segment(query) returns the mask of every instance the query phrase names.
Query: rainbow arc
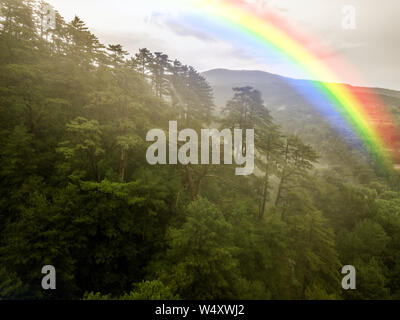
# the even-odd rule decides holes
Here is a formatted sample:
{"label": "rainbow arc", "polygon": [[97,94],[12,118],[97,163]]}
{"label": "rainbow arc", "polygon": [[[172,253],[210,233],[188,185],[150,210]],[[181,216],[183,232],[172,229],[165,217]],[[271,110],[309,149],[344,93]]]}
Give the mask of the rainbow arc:
{"label": "rainbow arc", "polygon": [[[361,92],[357,92],[356,88],[341,83],[341,79],[336,73],[337,66],[326,64],[322,58],[326,50],[309,48],[310,38],[293,30],[288,23],[276,14],[259,9],[243,0],[175,0],[180,4],[189,8],[198,16],[202,16],[209,20],[213,20],[242,37],[250,38],[267,50],[271,50],[288,60],[292,66],[312,79],[333,79],[333,82],[320,82],[314,81],[313,92],[306,95],[313,95],[314,105],[321,111],[322,115],[334,112],[351,128],[353,134],[361,140],[367,150],[379,160],[392,163],[400,163],[398,148],[400,140],[399,129],[391,114],[372,90]],[[318,39],[312,38],[314,44]],[[349,67],[346,72],[351,72]]]}

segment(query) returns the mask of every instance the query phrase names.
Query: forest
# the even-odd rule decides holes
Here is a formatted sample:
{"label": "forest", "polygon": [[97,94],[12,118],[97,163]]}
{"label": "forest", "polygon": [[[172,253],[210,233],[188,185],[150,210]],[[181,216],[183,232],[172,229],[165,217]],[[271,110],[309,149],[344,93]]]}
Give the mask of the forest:
{"label": "forest", "polygon": [[[305,143],[300,136],[283,132],[280,124],[272,117],[259,89],[248,86],[232,88],[231,96],[221,111],[215,106],[213,89],[202,74],[193,67],[163,53],[144,48],[130,55],[120,44],[102,44],[78,16],[68,23],[57,12],[55,28],[43,30],[40,2],[28,0],[0,0],[0,299],[120,299],[124,300],[285,299],[400,299],[400,182],[398,172],[372,158],[355,161],[343,161],[340,166],[318,168],[320,156],[316,147]],[[256,157],[254,174],[246,176],[235,175],[236,164],[206,165],[150,165],[146,160],[147,132],[156,127],[168,132],[168,121],[177,121],[179,129],[227,128],[254,129]],[[57,289],[45,291],[40,285],[43,265],[53,265],[57,271]],[[346,265],[353,265],[357,271],[357,290],[343,290],[341,269]]]}

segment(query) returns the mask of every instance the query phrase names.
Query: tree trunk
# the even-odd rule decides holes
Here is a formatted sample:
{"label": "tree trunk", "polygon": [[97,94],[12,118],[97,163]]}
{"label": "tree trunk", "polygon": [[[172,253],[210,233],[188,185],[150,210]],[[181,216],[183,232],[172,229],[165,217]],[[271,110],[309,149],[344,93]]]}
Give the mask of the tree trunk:
{"label": "tree trunk", "polygon": [[120,178],[123,182],[125,179],[125,156],[126,152],[124,148],[122,147],[121,146],[120,153],[120,165],[119,172]]}
{"label": "tree trunk", "polygon": [[201,184],[208,171],[209,167],[208,166],[204,167],[204,168],[197,178],[196,181],[193,177],[193,173],[190,168],[189,165],[185,165],[185,170],[188,183],[191,195],[192,200],[196,199],[200,193],[201,188]]}
{"label": "tree trunk", "polygon": [[276,198],[275,203],[275,205],[276,207],[279,203],[281,195],[282,188],[285,181],[285,175],[286,167],[288,162],[289,146],[289,142],[287,141],[285,152],[285,166],[282,171],[282,176],[280,181]]}
{"label": "tree trunk", "polygon": [[279,203],[281,196],[282,188],[285,181],[285,172],[283,171],[281,180],[280,181],[278,188],[277,197],[276,195],[275,204],[273,205],[277,206]]}
{"label": "tree trunk", "polygon": [[263,191],[261,208],[259,214],[259,218],[261,219],[264,217],[266,204],[268,196],[269,179],[268,174],[266,174],[263,187]]}

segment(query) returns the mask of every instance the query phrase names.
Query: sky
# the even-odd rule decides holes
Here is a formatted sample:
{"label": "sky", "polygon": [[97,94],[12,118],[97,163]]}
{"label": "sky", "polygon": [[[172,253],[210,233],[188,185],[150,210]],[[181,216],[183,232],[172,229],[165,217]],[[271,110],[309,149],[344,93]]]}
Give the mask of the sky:
{"label": "sky", "polygon": [[[178,59],[184,64],[193,65],[198,71],[205,71],[216,68],[223,68],[237,70],[260,70],[297,78],[308,78],[284,58],[272,53],[268,49],[238,35],[231,30],[213,28],[206,16],[195,23],[187,14],[180,0],[47,0],[68,22],[76,15],[80,17],[103,44],[121,44],[132,54],[145,47],[154,52],[160,51],[169,55],[170,59]],[[332,53],[323,58],[323,62],[329,65],[339,60],[344,61],[351,72],[339,72],[341,81],[355,85],[393,89],[400,90],[400,0],[242,0],[257,5],[256,1],[264,1],[264,7],[278,14],[294,28],[303,34],[312,35],[310,47],[322,45],[329,48]],[[345,17],[344,7],[351,5],[355,10],[355,29],[345,29],[342,24]],[[332,79],[313,79],[324,81],[332,81]]]}

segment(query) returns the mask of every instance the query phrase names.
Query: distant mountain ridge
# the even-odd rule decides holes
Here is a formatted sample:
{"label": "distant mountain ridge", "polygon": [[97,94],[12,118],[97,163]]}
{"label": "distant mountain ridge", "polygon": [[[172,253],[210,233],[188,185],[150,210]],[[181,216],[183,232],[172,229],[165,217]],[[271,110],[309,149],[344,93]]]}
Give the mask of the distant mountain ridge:
{"label": "distant mountain ridge", "polygon": [[[284,89],[293,89],[293,86],[309,86],[311,82],[316,82],[310,80],[300,79],[296,79],[258,70],[233,70],[218,68],[201,73],[215,89],[215,94],[216,102],[218,106],[227,98],[219,89],[226,89],[232,85],[239,86],[249,85],[255,87],[263,93],[266,93],[266,86],[269,86],[268,93],[274,95],[271,89],[281,89],[276,92],[277,94]],[[345,84],[346,86],[350,86],[357,92],[369,91],[372,90],[382,97],[400,99],[400,91],[398,91],[389,89],[379,88],[354,86],[349,84]],[[268,97],[263,94],[265,101],[268,101]]]}

